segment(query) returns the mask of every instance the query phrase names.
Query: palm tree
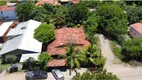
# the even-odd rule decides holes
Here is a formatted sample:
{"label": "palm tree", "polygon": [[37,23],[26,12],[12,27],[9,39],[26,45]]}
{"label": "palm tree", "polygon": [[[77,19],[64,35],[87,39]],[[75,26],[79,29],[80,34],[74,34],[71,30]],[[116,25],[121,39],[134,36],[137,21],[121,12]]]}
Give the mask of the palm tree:
{"label": "palm tree", "polygon": [[31,57],[27,59],[23,62],[23,65],[24,69],[31,70],[33,70],[36,63],[36,60],[32,57]]}
{"label": "palm tree", "polygon": [[75,70],[76,74],[77,73],[75,69],[77,67],[79,70],[80,68],[80,63],[84,61],[85,57],[86,56],[82,55],[79,49],[74,50],[72,45],[70,45],[69,44],[68,49],[65,55],[61,55],[60,58],[61,56],[67,60],[67,61],[66,65],[69,66],[70,70],[70,73],[69,73],[71,76],[71,71],[74,70]]}
{"label": "palm tree", "polygon": [[86,56],[87,64],[85,65],[89,66],[89,68],[96,66],[97,67],[103,67],[103,66],[105,62],[105,58],[101,56],[101,54],[99,50],[96,45],[90,45],[87,50],[84,51],[84,53]]}

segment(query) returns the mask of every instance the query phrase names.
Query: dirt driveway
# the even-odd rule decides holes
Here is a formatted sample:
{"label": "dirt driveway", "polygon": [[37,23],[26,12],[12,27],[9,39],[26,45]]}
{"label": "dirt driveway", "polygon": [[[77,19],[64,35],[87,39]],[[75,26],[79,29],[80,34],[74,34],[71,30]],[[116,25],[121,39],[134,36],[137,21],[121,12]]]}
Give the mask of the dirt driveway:
{"label": "dirt driveway", "polygon": [[121,80],[142,80],[142,67],[135,67],[127,66],[123,64],[115,64],[113,63],[117,61],[117,58],[114,56],[112,51],[110,47],[109,40],[104,38],[104,36],[103,35],[99,35],[100,43],[101,43],[101,47],[102,55],[106,58],[106,62],[105,67],[109,73],[110,72],[111,72],[117,75],[120,79]]}

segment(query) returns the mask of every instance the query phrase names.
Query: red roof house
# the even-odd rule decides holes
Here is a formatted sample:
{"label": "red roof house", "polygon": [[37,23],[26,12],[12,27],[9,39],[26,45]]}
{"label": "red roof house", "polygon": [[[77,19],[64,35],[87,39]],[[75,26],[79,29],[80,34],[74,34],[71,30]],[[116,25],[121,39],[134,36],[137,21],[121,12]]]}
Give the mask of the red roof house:
{"label": "red roof house", "polygon": [[[90,45],[90,44],[86,39],[85,33],[84,32],[82,28],[62,28],[60,29],[56,29],[55,32],[55,40],[50,44],[49,45],[47,49],[47,51],[50,55],[54,56],[55,55],[65,54],[66,52],[66,48],[65,48],[67,44],[72,43],[74,45],[76,45],[82,48],[83,48]],[[62,67],[66,65],[66,60],[64,59],[53,59],[52,61],[48,62],[48,66],[51,67],[59,67],[63,66]]]}
{"label": "red roof house", "polygon": [[130,35],[137,38],[138,37],[142,37],[142,23],[141,23],[137,22],[139,23],[135,23],[131,25],[130,26],[130,30],[129,31]]}
{"label": "red roof house", "polygon": [[55,32],[55,36],[56,34],[55,39],[51,44],[50,43],[47,49],[47,52],[51,55],[65,54],[66,53],[66,49],[62,46],[65,46],[70,43],[77,45],[79,45],[81,47],[85,47],[90,45],[90,44],[86,39],[85,33],[84,32],[82,28],[63,28],[59,29],[56,29]]}

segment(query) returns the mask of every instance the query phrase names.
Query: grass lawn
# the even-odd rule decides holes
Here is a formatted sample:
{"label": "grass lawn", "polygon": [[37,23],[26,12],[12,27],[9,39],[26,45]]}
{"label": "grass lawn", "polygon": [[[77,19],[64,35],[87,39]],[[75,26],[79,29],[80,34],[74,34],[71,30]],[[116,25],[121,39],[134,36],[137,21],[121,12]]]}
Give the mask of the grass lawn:
{"label": "grass lawn", "polygon": [[9,64],[1,64],[2,62],[0,58],[0,73],[1,71],[2,70],[7,68],[11,65]]}
{"label": "grass lawn", "polygon": [[11,65],[9,64],[0,64],[0,69],[5,69],[9,67]]}

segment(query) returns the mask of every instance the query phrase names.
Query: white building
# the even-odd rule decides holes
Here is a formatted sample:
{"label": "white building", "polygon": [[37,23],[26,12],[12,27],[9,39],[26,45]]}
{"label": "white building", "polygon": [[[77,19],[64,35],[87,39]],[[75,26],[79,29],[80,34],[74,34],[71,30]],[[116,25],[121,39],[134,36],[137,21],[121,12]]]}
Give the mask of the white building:
{"label": "white building", "polygon": [[9,54],[14,55],[21,56],[20,62],[22,62],[26,59],[30,57],[34,57],[36,60],[38,56],[41,52],[42,48],[42,43],[36,40],[33,35],[34,34],[34,30],[42,23],[32,20],[30,20],[26,22],[19,23],[16,28],[12,28],[8,34],[7,35],[8,39],[2,48],[1,52],[0,50],[0,55],[6,56],[4,55]]}
{"label": "white building", "polygon": [[6,36],[8,32],[9,32],[12,27],[10,26],[12,25],[14,21],[10,21],[8,22],[3,22],[0,26],[0,43],[2,43],[6,41]]}
{"label": "white building", "polygon": [[16,19],[16,14],[15,5],[17,4],[13,3],[9,3],[5,6],[0,6],[0,18],[4,20],[7,20]]}

